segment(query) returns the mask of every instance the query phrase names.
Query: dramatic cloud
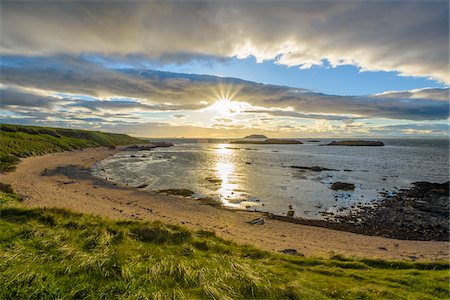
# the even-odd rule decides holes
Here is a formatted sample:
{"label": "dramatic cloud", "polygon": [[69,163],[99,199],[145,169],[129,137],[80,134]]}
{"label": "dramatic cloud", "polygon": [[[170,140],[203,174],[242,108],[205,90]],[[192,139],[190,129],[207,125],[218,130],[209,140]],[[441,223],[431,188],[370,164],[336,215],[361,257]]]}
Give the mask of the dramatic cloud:
{"label": "dramatic cloud", "polygon": [[[162,63],[173,62],[181,63],[194,59],[198,60],[221,59],[235,56],[242,58],[252,55],[260,61],[274,58],[278,64],[308,68],[313,65],[321,65],[327,59],[331,65],[352,64],[359,66],[364,70],[395,70],[405,75],[430,77],[448,83],[449,31],[449,1],[307,1],[275,2],[182,2],[178,1],[106,2],[71,1],[61,2],[38,2],[4,1],[2,5],[0,50],[2,54],[27,55],[41,55],[95,53],[131,57],[144,57],[157,60]],[[146,87],[135,92],[145,92]],[[115,85],[112,77],[109,85]]]}
{"label": "dramatic cloud", "polygon": [[[338,96],[312,92],[308,90],[272,85],[263,84],[232,78],[225,78],[208,75],[184,74],[150,70],[128,69],[112,69],[78,58],[63,56],[61,57],[37,57],[27,58],[5,57],[2,67],[2,82],[6,85],[41,91],[42,95],[18,95],[17,91],[7,90],[2,97],[3,105],[25,105],[36,106],[49,105],[55,101],[55,94],[62,93],[72,94],[72,106],[83,107],[91,110],[142,111],[156,111],[197,110],[207,108],[220,99],[226,98],[238,103],[249,104],[243,111],[280,116],[310,119],[342,120],[360,118],[381,118],[415,120],[438,120],[447,119],[449,115],[448,89],[424,89],[396,92],[395,91],[365,96]],[[74,100],[81,94],[94,97],[93,101]]]}

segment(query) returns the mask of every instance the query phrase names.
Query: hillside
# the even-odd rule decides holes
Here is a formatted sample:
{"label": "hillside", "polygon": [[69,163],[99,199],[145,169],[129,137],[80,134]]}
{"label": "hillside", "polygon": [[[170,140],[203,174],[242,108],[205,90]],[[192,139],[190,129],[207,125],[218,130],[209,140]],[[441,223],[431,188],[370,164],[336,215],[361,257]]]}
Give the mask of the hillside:
{"label": "hillside", "polygon": [[102,146],[110,146],[140,143],[145,143],[146,141],[123,134],[107,133],[96,131],[77,130],[73,129],[15,125],[5,124],[0,124],[0,172],[14,169],[14,165],[22,158],[37,155],[42,155],[50,153],[71,150]]}
{"label": "hillside", "polygon": [[220,238],[210,231],[193,231],[178,226],[136,221],[114,221],[55,208],[31,208],[22,204],[16,195],[0,192],[0,272],[0,299],[92,299],[96,298],[115,299],[329,299],[442,299],[448,297],[448,262],[425,263],[413,262],[399,262],[363,259],[349,259],[338,256],[327,259],[316,259],[270,253],[247,246],[240,246]]}

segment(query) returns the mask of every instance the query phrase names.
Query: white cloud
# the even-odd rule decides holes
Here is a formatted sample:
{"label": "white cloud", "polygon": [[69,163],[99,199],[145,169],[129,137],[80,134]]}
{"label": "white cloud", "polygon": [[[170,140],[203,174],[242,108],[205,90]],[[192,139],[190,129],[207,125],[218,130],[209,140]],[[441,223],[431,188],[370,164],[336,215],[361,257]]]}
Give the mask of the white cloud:
{"label": "white cloud", "polygon": [[278,63],[303,68],[321,64],[325,58],[333,65],[353,63],[365,70],[397,71],[404,75],[429,77],[449,83],[449,1],[342,1],[242,2],[145,2],[86,2],[18,2],[2,2],[0,51],[4,54],[22,55],[99,53],[113,55],[142,55],[159,60],[163,63],[170,61],[186,61],[190,59],[255,56],[258,61],[276,59]]}

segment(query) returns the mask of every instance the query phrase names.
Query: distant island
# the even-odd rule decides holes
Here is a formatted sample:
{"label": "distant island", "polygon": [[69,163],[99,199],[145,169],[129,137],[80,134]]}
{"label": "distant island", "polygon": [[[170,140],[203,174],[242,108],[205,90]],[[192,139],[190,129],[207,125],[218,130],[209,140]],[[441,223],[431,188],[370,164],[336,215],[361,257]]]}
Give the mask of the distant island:
{"label": "distant island", "polygon": [[246,136],[243,138],[247,139],[254,138],[252,139],[256,138],[263,139],[267,139],[268,137],[264,135],[257,134],[254,134]]}
{"label": "distant island", "polygon": [[328,144],[325,145],[327,146],[384,146],[384,143],[380,141],[374,141],[356,140],[349,140],[345,141],[334,141]]}
{"label": "distant island", "polygon": [[282,139],[267,139],[263,140],[256,140],[258,141],[252,140],[242,140],[232,141],[229,143],[234,144],[304,144],[301,142],[296,140]]}

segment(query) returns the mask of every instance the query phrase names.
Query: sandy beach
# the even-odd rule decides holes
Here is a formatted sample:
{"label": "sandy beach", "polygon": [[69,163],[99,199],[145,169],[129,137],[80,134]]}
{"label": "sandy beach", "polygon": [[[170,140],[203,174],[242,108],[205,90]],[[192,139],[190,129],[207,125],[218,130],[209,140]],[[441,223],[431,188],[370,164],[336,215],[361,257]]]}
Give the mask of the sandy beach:
{"label": "sandy beach", "polygon": [[[95,148],[81,151],[73,151],[28,158],[23,160],[14,172],[0,175],[0,181],[12,185],[16,193],[22,195],[26,204],[30,206],[67,208],[79,212],[93,214],[115,219],[130,219],[150,221],[157,221],[184,226],[196,230],[203,229],[215,232],[219,236],[243,244],[247,244],[275,252],[288,248],[292,248],[309,257],[325,257],[336,254],[353,257],[366,258],[378,258],[398,260],[419,260],[424,261],[449,260],[449,243],[445,242],[400,240],[357,234],[318,227],[295,224],[264,218],[263,214],[243,211],[234,211],[210,206],[193,199],[174,196],[168,196],[132,188],[115,186],[89,176],[77,178],[72,178],[59,174],[48,176],[41,176],[43,171],[73,165],[87,169],[96,162],[120,151],[103,148]],[[265,225],[251,225],[246,222],[261,216],[265,219]]]}

